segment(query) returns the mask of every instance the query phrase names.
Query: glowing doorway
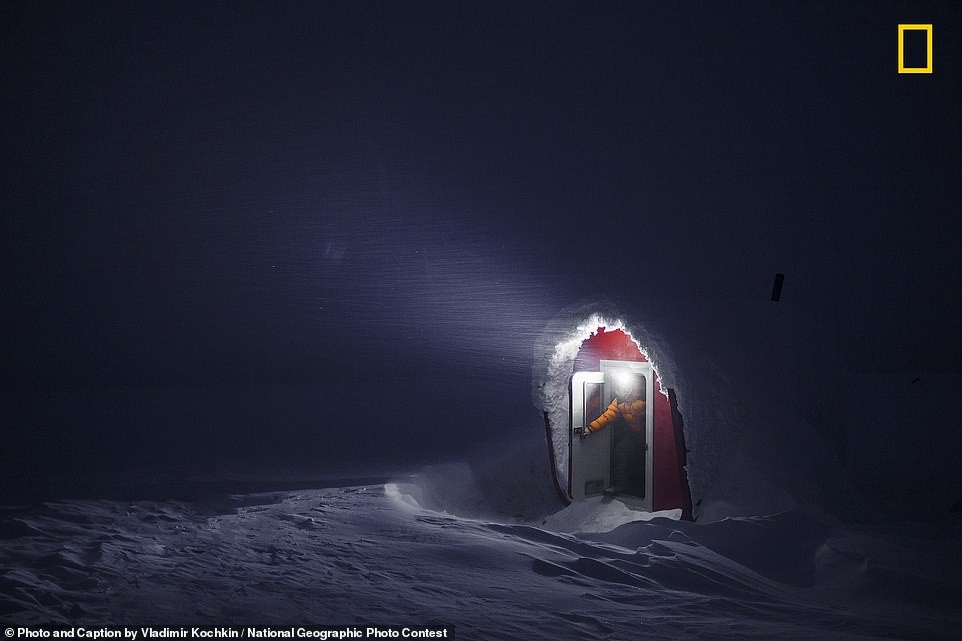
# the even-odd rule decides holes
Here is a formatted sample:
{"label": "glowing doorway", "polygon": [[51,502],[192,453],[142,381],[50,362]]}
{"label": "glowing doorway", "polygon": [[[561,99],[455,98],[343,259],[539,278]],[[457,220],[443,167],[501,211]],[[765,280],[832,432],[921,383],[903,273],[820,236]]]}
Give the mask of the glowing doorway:
{"label": "glowing doorway", "polygon": [[[639,509],[652,511],[653,434],[654,426],[654,373],[650,362],[600,360],[600,371],[579,371],[571,377],[569,445],[568,495],[575,500],[612,492]],[[643,415],[631,424],[620,414],[626,405],[625,390],[636,388],[639,399],[644,401]],[[589,424],[604,422],[604,415],[609,419],[605,425],[585,438]]]}

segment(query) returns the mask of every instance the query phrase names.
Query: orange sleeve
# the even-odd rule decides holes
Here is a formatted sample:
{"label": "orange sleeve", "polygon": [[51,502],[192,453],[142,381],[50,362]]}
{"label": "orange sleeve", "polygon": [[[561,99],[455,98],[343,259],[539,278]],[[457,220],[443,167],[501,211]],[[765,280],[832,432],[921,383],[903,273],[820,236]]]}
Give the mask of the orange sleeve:
{"label": "orange sleeve", "polygon": [[617,403],[617,399],[613,399],[603,414],[589,424],[587,426],[588,431],[593,433],[601,429],[616,419],[620,413]]}

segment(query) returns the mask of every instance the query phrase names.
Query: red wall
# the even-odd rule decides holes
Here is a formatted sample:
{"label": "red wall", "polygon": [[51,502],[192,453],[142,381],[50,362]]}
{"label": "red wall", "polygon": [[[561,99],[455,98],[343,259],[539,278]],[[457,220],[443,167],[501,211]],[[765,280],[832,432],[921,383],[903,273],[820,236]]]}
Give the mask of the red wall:
{"label": "red wall", "polygon": [[[692,520],[691,497],[684,468],[685,462],[684,439],[680,417],[675,419],[669,399],[662,390],[657,375],[654,382],[653,449],[653,486],[652,507],[653,511],[682,508],[684,519]],[[583,342],[575,361],[573,371],[600,371],[600,360],[648,361],[628,335],[620,329],[609,332],[600,327],[597,332]]]}

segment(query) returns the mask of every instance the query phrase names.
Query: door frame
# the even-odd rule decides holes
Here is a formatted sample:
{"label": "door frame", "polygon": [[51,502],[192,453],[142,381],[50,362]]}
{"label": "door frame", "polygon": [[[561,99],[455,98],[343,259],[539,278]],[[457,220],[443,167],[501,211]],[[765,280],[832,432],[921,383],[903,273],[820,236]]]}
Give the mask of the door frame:
{"label": "door frame", "polygon": [[645,400],[646,404],[645,437],[646,446],[645,459],[645,497],[619,496],[620,500],[634,508],[650,512],[652,507],[654,396],[654,370],[650,362],[601,360],[599,372],[577,372],[571,377],[569,419],[568,493],[573,501],[601,494],[611,483],[611,467],[612,430],[605,429],[594,434],[588,439],[581,439],[581,432],[593,418],[585,417],[586,389],[586,384],[601,384],[602,411],[608,405],[604,401],[612,396],[606,386],[618,371],[644,375],[646,381]]}

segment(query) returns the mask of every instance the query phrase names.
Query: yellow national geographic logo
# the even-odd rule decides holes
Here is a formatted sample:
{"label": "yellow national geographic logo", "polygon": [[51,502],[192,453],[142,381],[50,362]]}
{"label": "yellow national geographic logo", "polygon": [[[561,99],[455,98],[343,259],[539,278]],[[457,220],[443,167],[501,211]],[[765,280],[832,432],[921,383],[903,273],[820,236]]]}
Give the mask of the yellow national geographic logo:
{"label": "yellow national geographic logo", "polygon": [[[932,24],[898,24],[898,74],[929,74],[933,73],[932,55],[933,56]],[[905,67],[905,31],[921,31],[925,33],[925,45],[926,55],[924,67],[919,66]]]}

